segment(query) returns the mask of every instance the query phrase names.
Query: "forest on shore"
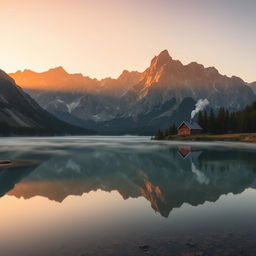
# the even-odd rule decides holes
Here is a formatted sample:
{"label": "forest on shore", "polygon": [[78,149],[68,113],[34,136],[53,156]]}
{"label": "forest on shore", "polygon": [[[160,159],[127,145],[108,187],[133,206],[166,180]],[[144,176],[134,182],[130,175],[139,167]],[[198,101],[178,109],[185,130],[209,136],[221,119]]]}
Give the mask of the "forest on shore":
{"label": "forest on shore", "polygon": [[[250,105],[246,106],[245,108],[239,111],[234,112],[230,112],[230,111],[222,107],[217,110],[210,109],[202,111],[198,113],[196,121],[203,129],[203,133],[210,134],[223,134],[230,133],[228,134],[237,133],[256,133],[256,101]],[[163,130],[159,129],[155,135],[155,139],[162,139],[170,135],[177,135],[177,127],[174,123],[167,129]]]}

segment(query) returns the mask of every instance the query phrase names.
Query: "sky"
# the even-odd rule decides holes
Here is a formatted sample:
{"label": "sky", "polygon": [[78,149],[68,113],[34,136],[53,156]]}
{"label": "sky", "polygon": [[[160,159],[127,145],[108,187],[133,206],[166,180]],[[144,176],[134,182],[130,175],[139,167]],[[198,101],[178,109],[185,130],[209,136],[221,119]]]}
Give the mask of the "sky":
{"label": "sky", "polygon": [[0,68],[9,73],[19,70],[28,69],[41,72],[57,66],[62,66],[70,73],[81,73],[93,78],[118,77],[124,69],[143,71],[148,67],[152,58],[166,48],[172,57],[181,61],[185,64],[195,61],[206,66],[215,66],[221,73],[229,76],[236,75],[248,82],[256,81],[256,0],[250,0],[95,0],[0,0]]}

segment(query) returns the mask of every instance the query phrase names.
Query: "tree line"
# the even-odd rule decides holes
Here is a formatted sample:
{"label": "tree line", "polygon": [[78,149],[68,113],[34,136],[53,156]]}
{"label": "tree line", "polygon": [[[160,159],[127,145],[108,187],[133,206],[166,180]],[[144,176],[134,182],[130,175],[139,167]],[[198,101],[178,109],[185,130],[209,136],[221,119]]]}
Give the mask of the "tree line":
{"label": "tree line", "polygon": [[[251,133],[256,132],[256,102],[255,102],[241,110],[236,112],[231,112],[223,107],[219,108],[216,112],[212,109],[207,110],[199,112],[197,118],[197,122],[203,129],[204,133],[214,134],[233,133]],[[172,124],[168,129],[164,130],[159,129],[156,133],[154,138],[160,140],[170,135],[174,135],[178,133],[176,124]]]}
{"label": "tree line", "polygon": [[226,109],[222,107],[216,112],[212,109],[208,111],[199,112],[197,120],[198,124],[202,127],[205,133],[219,134],[228,133],[249,133],[256,132],[256,102],[252,103],[254,104],[249,105],[242,110],[235,112],[230,112]]}
{"label": "tree line", "polygon": [[18,127],[12,126],[6,122],[0,121],[0,137],[3,136],[12,136],[16,135],[25,136],[51,136],[60,135],[66,135],[63,133],[57,132],[52,129],[49,129],[37,127]]}
{"label": "tree line", "polygon": [[158,130],[155,135],[154,138],[154,139],[159,140],[164,139],[164,138],[169,136],[170,135],[176,135],[178,133],[177,126],[174,124],[172,124],[169,128],[164,130],[158,129]]}

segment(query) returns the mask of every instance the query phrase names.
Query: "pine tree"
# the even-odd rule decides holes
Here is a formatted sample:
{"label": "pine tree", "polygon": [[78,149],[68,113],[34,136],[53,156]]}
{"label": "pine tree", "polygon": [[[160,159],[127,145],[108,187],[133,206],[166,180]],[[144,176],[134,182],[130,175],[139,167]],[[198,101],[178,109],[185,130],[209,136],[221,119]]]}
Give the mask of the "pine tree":
{"label": "pine tree", "polygon": [[203,117],[203,125],[205,126],[201,127],[205,129],[204,130],[205,132],[209,132],[208,129],[208,114],[206,110],[204,110]]}
{"label": "pine tree", "polygon": [[169,135],[176,135],[177,133],[177,128],[175,124],[174,124],[170,126],[169,129]]}
{"label": "pine tree", "polygon": [[215,126],[215,132],[218,133],[225,133],[226,131],[226,122],[225,124],[226,118],[226,110],[222,107],[221,107],[218,112],[216,119]]}
{"label": "pine tree", "polygon": [[215,123],[216,125],[216,118],[213,110],[211,107],[210,112],[208,120],[207,124],[208,122],[207,130],[211,133],[216,133],[216,128]]}
{"label": "pine tree", "polygon": [[228,133],[229,133],[232,127],[231,128],[230,119],[230,115],[228,110],[225,110],[225,123],[224,121],[225,125],[225,131],[223,132]]}
{"label": "pine tree", "polygon": [[205,128],[203,113],[200,111],[198,114],[198,116],[197,121],[199,125],[203,128],[204,131],[206,127]]}
{"label": "pine tree", "polygon": [[156,140],[161,140],[165,137],[164,136],[163,132],[159,129],[156,134],[155,137]]}

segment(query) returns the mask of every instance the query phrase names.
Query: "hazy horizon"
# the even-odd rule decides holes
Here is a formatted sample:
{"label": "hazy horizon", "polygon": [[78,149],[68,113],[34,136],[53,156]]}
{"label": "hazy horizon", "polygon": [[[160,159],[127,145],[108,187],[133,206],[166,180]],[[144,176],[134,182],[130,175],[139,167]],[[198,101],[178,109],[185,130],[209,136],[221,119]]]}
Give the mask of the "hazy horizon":
{"label": "hazy horizon", "polygon": [[117,78],[125,70],[134,70],[142,72],[147,68],[152,57],[159,54],[162,50],[167,49],[173,59],[178,59],[185,64],[195,61],[207,67],[212,66],[216,67],[219,72],[228,76],[236,75],[248,82],[256,81],[254,70],[256,62],[256,54],[254,50],[256,41],[255,31],[252,25],[256,23],[256,18],[254,14],[256,2],[250,0],[246,1],[232,0],[218,1],[186,0],[178,1],[172,0],[168,1],[164,0],[157,1],[149,0],[131,1],[127,2],[114,0],[106,1],[100,0],[96,1],[84,0],[65,1],[55,0],[51,1],[13,0],[9,1],[1,0],[1,6],[0,21],[2,25],[2,33],[0,54],[2,58],[2,64],[0,68],[10,73],[25,69],[42,72],[54,67],[61,66],[69,73],[78,73],[98,79],[109,77]]}

